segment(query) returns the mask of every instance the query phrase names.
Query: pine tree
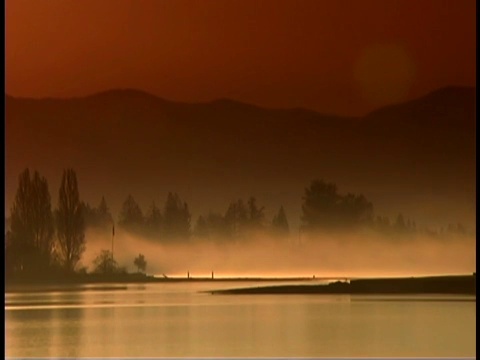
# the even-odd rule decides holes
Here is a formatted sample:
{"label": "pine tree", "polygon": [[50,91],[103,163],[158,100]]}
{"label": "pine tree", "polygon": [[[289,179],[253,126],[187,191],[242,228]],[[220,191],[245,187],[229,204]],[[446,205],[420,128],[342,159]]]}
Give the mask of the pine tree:
{"label": "pine tree", "polygon": [[272,222],[272,226],[275,234],[282,235],[288,235],[289,231],[289,226],[285,212],[283,206],[281,206],[277,215],[273,218]]}

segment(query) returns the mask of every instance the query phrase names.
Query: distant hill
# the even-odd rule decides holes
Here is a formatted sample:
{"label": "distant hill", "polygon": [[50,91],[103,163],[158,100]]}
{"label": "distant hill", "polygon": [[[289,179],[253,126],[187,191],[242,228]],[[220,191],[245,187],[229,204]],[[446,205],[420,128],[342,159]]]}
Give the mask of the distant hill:
{"label": "distant hill", "polygon": [[[198,213],[209,209],[224,211],[229,201],[250,194],[255,195],[275,212],[281,204],[287,205],[287,215],[298,218],[303,189],[314,178],[324,178],[337,183],[341,191],[363,192],[384,212],[402,211],[435,219],[474,219],[475,205],[475,88],[450,87],[438,90],[416,100],[384,107],[362,117],[342,117],[322,114],[305,109],[269,109],[225,99],[204,103],[182,103],[168,101],[144,92],[130,89],[108,91],[81,98],[61,99],[31,99],[6,96],[6,197],[8,209],[13,198],[19,173],[26,167],[36,168],[49,179],[51,193],[55,200],[62,169],[70,165],[77,170],[83,197],[95,204],[104,194],[115,212],[128,193],[132,193],[146,210],[150,198],[163,201],[167,191],[177,191]],[[431,204],[435,214],[424,213]]]}

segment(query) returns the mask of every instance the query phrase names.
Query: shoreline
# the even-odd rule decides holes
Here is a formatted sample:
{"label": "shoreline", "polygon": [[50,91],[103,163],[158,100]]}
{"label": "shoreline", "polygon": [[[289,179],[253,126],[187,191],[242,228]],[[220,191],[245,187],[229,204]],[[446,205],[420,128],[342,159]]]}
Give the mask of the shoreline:
{"label": "shoreline", "polygon": [[[5,281],[5,293],[49,290],[56,289],[66,290],[70,288],[73,290],[78,289],[78,286],[95,286],[95,289],[109,288],[107,289],[124,288],[129,284],[141,284],[162,283],[166,284],[179,283],[194,283],[203,282],[205,283],[236,282],[304,282],[321,280],[323,279],[301,277],[281,278],[249,277],[216,278],[206,277],[158,277],[149,275],[139,274],[103,275],[90,274],[88,275],[79,275],[67,278],[31,279],[20,279]],[[106,285],[103,287],[96,285]]]}
{"label": "shoreline", "polygon": [[[16,292],[32,292],[46,290],[54,290],[71,291],[78,290],[79,286],[91,286],[95,289],[126,289],[127,284],[174,283],[185,283],[206,282],[210,283],[267,282],[279,283],[284,282],[310,282],[315,284],[299,284],[261,286],[204,291],[204,293],[219,295],[264,294],[269,295],[310,294],[455,294],[476,295],[476,273],[468,275],[448,275],[413,277],[371,278],[355,278],[348,280],[344,277],[332,278],[293,277],[289,278],[243,277],[227,278],[195,277],[164,277],[164,278],[141,274],[93,275],[79,275],[70,278],[52,279],[19,279],[15,281],[5,282],[5,293]],[[323,284],[316,284],[317,281],[338,280]]]}
{"label": "shoreline", "polygon": [[364,295],[405,294],[434,294],[457,295],[476,295],[476,274],[471,275],[455,275],[419,277],[385,278],[356,279],[346,282],[338,281],[323,285],[319,284],[315,285],[288,285],[242,288],[208,291],[213,295],[269,295],[310,294],[314,295],[327,294]]}

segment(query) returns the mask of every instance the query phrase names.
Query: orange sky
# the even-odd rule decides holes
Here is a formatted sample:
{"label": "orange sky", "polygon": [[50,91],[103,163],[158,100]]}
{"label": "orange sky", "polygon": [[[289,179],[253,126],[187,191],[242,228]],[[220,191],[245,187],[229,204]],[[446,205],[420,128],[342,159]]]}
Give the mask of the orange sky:
{"label": "orange sky", "polygon": [[33,97],[85,95],[110,88],[125,87],[139,88],[171,100],[190,101],[205,101],[225,97],[267,106],[284,107],[301,106],[329,113],[349,115],[361,115],[377,106],[422,95],[436,88],[448,85],[475,85],[476,59],[476,0],[315,0],[311,1],[297,0],[227,0],[6,0],[6,92],[12,95]]}

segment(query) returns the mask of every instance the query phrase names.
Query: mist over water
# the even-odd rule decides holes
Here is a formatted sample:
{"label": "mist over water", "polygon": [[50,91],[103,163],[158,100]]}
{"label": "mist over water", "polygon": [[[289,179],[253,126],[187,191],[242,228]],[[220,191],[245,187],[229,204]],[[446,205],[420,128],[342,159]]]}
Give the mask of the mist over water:
{"label": "mist over water", "polygon": [[[148,274],[173,277],[186,277],[188,271],[191,277],[210,277],[213,270],[215,278],[230,277],[334,277],[415,276],[429,275],[466,274],[474,272],[476,267],[475,237],[471,235],[452,235],[447,238],[437,238],[426,235],[396,236],[384,236],[368,231],[337,234],[307,234],[278,238],[259,233],[236,241],[220,239],[160,242],[153,239],[132,234],[126,231],[117,230],[114,240],[114,256],[120,267],[126,267],[128,271],[135,271],[133,260],[140,253],[145,255]],[[89,271],[93,269],[92,262],[101,249],[112,249],[112,234],[88,228],[86,235],[86,250],[82,258],[81,266],[87,266]]]}

